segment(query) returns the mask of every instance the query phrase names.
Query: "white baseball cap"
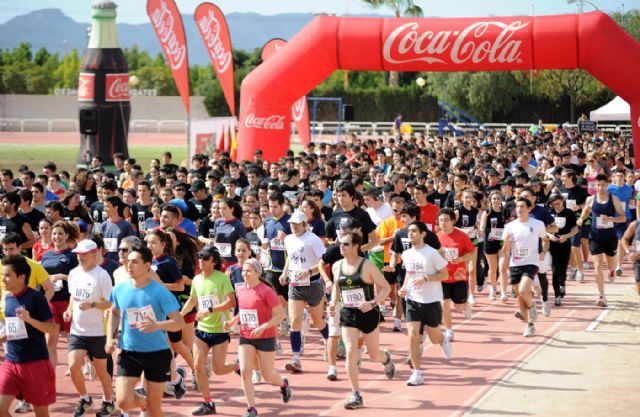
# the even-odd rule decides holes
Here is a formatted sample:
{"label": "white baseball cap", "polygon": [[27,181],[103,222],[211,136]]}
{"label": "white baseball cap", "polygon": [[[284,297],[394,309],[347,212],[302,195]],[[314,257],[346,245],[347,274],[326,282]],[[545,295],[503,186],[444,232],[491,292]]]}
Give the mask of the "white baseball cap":
{"label": "white baseball cap", "polygon": [[293,213],[288,221],[290,223],[300,224],[301,223],[307,223],[308,220],[304,213],[300,212],[301,211],[297,211]]}
{"label": "white baseball cap", "polygon": [[80,241],[75,249],[72,250],[73,253],[80,254],[84,254],[92,252],[97,251],[98,247],[96,243],[93,241],[89,239],[83,239],[85,240]]}

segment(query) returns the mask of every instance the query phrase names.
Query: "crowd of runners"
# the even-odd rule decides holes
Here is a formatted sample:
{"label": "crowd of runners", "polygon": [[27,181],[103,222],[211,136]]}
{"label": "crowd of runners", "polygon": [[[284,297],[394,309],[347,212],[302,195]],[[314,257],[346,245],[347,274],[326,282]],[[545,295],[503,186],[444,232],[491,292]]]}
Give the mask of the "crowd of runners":
{"label": "crowd of runners", "polygon": [[[608,307],[604,284],[623,274],[625,258],[633,263],[633,273],[640,294],[640,223],[636,222],[640,187],[632,160],[630,138],[614,134],[584,134],[536,125],[527,131],[486,132],[460,137],[409,137],[390,139],[361,139],[354,135],[336,144],[313,144],[270,164],[257,150],[253,161],[232,162],[228,154],[196,155],[178,167],[168,152],[145,168],[119,154],[113,155],[115,170],[105,171],[100,156],[72,174],[58,170],[54,161],[32,171],[24,165],[18,172],[1,169],[0,237],[3,267],[0,341],[4,342],[4,359],[0,372],[0,415],[34,411],[37,417],[48,415],[48,406],[56,401],[55,373],[59,343],[66,340],[68,375],[80,398],[72,416],[81,417],[93,408],[98,417],[133,414],[162,416],[162,396],[182,398],[187,390],[199,391],[201,399],[192,412],[193,416],[216,414],[216,393],[209,388],[210,378],[235,372],[246,399],[246,417],[258,416],[254,385],[263,381],[272,385],[285,404],[291,400],[297,374],[302,373],[305,336],[314,328],[322,336],[328,381],[339,381],[338,359],[345,359],[344,372],[351,388],[343,407],[353,410],[364,406],[358,374],[365,353],[390,380],[402,361],[413,369],[406,385],[424,385],[421,363],[424,342],[439,345],[445,359],[453,356],[454,321],[471,318],[477,299],[514,305],[514,320],[521,320],[524,337],[536,336],[536,315],[549,316],[568,296],[566,280],[584,281],[584,270],[594,268],[598,307]],[[390,321],[383,331],[407,333],[408,357],[400,357],[380,348],[381,322]],[[97,377],[103,390],[101,401],[93,399],[86,386],[86,377]],[[284,373],[274,370],[276,356],[287,361]],[[237,346],[237,357],[227,353],[232,342]]]}

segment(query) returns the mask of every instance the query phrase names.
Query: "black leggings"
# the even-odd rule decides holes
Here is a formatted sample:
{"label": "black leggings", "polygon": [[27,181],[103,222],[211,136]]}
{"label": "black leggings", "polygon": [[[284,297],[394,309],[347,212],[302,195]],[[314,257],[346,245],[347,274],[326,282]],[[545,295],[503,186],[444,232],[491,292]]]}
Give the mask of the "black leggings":
{"label": "black leggings", "polygon": [[481,242],[477,242],[477,248],[476,271],[476,286],[483,286],[488,272],[488,264],[485,255],[484,249],[485,241]]}
{"label": "black leggings", "polygon": [[552,280],[555,297],[561,296],[560,287],[566,287],[567,270],[571,254],[571,241],[563,243],[550,242],[550,251],[552,258],[552,266],[553,276]]}
{"label": "black leggings", "polygon": [[549,285],[546,273],[537,273],[542,293],[542,300],[546,302],[547,300],[548,302],[548,289]]}

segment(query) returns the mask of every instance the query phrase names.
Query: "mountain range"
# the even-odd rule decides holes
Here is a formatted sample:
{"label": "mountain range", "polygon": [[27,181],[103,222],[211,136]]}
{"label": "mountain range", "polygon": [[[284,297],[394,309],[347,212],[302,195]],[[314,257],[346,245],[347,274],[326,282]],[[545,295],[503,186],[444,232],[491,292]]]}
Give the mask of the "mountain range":
{"label": "mountain range", "polygon": [[[0,49],[11,49],[18,46],[21,42],[31,43],[33,53],[41,47],[45,47],[48,51],[62,55],[75,47],[81,56],[86,48],[88,30],[92,24],[88,22],[78,22],[65,15],[60,9],[49,8],[35,11],[15,17],[0,25]],[[314,18],[314,14],[293,14],[263,15],[252,13],[231,13],[225,16],[230,29],[233,48],[249,51],[263,46],[268,40],[277,37],[287,40],[299,31]],[[153,56],[160,52],[160,44],[150,23],[138,24],[116,23],[121,48],[130,48],[136,44],[140,50],[145,50]],[[210,62],[192,15],[182,14],[187,39],[190,64],[206,65]]]}

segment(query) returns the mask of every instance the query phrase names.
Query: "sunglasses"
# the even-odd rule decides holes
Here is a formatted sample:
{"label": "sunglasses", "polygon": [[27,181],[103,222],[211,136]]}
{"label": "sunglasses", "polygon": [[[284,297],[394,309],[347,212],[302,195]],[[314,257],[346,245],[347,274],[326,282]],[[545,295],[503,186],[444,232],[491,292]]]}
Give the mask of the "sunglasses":
{"label": "sunglasses", "polygon": [[118,248],[118,252],[125,252],[125,253],[130,251],[130,249],[128,248]]}
{"label": "sunglasses", "polygon": [[340,242],[340,246],[342,246],[347,247],[352,245],[352,242]]}

